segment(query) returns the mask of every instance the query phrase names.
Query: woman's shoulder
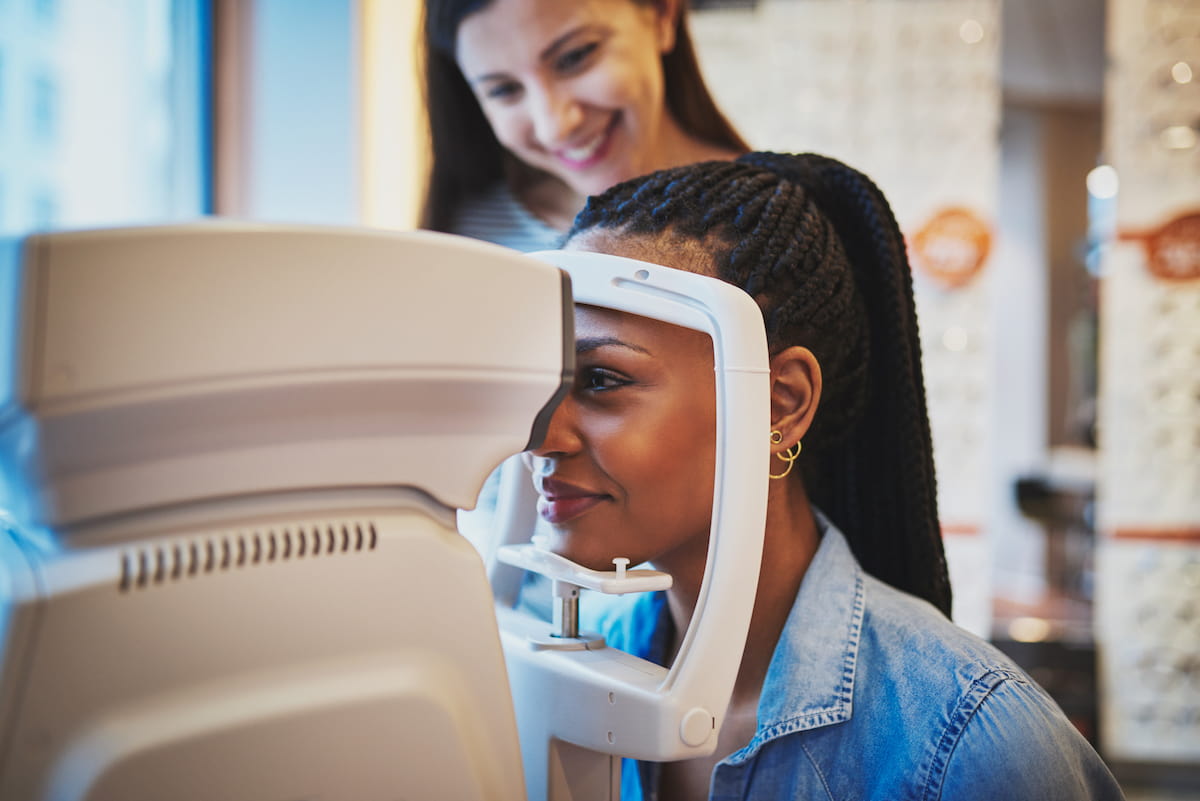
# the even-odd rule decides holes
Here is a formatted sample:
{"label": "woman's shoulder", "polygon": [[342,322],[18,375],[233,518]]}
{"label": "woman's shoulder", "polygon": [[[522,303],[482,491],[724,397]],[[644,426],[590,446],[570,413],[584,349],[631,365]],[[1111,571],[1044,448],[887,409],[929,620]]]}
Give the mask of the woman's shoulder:
{"label": "woman's shoulder", "polygon": [[1010,658],[989,642],[953,622],[930,603],[895,588],[864,573],[866,602],[863,626],[863,649],[887,652],[888,664],[894,664],[898,660],[910,660],[926,667],[940,666],[944,669],[951,669],[960,683],[973,684],[983,675],[995,673],[1024,676],[1023,672]]}
{"label": "woman's shoulder", "polygon": [[997,688],[1006,684],[1018,688],[1005,703],[1025,703],[1023,697],[1035,698],[1038,710],[1047,711],[1055,704],[1025,672],[995,646],[952,622],[932,605],[866,575],[865,584],[866,603],[859,647],[855,686],[855,716],[878,706],[907,726],[946,727],[970,717],[975,709]]}
{"label": "woman's shoulder", "polygon": [[862,725],[923,734],[906,737],[906,749],[929,797],[1107,799],[1121,799],[1119,788],[1098,755],[1044,689],[996,647],[953,623],[927,603],[868,577],[866,606],[856,682],[854,718]]}
{"label": "woman's shoulder", "polygon": [[1124,796],[1106,764],[1047,694],[1031,681],[1008,677],[963,700],[954,719],[944,728],[928,770],[927,785],[938,787],[941,798],[969,797],[983,799],[1078,799],[1082,801],[1117,801]]}
{"label": "woman's shoulder", "polygon": [[464,199],[455,211],[451,232],[527,252],[557,248],[562,234],[529,212],[514,195],[505,182],[500,181],[481,192]]}

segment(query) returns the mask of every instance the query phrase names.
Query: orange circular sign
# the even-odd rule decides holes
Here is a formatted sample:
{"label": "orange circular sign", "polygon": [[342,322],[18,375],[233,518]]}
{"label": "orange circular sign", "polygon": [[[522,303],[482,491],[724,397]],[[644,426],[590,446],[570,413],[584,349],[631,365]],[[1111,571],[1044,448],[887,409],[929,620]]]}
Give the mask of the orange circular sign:
{"label": "orange circular sign", "polygon": [[940,283],[951,288],[964,286],[982,270],[991,248],[991,232],[986,223],[970,210],[962,207],[951,207],[936,212],[910,239],[910,254],[915,264]]}
{"label": "orange circular sign", "polygon": [[1174,218],[1158,229],[1132,238],[1141,239],[1147,252],[1147,267],[1152,274],[1159,278],[1171,281],[1182,281],[1200,278],[1200,212],[1190,212]]}

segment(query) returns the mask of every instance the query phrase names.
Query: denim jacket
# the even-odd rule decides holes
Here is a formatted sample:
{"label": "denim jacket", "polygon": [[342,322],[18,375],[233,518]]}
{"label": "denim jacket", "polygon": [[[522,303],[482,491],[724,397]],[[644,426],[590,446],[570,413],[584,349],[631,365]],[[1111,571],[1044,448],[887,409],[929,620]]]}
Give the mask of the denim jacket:
{"label": "denim jacket", "polygon": [[[955,799],[1010,801],[1105,801],[1124,797],[1107,768],[1054,702],[1039,686],[994,647],[951,623],[931,605],[871,577],[862,570],[841,533],[818,514],[823,539],[803,581],[770,664],[759,702],[756,734],[744,748],[723,758],[713,771],[709,797],[712,801],[801,799],[915,801]],[[661,664],[671,628],[663,594],[638,596],[624,614],[606,613],[599,625],[610,644]],[[625,760],[622,772],[622,801],[657,801],[659,765]]]}

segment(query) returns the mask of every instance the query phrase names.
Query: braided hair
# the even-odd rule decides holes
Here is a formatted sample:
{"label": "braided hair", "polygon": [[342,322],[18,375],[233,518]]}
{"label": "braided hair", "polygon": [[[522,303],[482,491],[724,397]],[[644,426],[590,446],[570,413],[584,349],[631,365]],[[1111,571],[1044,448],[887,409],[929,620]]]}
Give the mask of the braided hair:
{"label": "braided hair", "polygon": [[936,486],[911,276],[902,235],[884,195],[866,176],[835,160],[813,154],[749,153],[732,162],[710,162],[668,169],[622,183],[591,199],[576,219],[567,239],[594,229],[612,229],[621,237],[661,242],[699,254],[698,269],[746,290],[762,308],[768,341],[773,354],[795,344],[810,348],[822,367],[823,384],[821,407],[806,437],[799,464],[808,496],[841,528],[863,569],[889,584],[928,600],[949,616],[951,596],[936,507]]}

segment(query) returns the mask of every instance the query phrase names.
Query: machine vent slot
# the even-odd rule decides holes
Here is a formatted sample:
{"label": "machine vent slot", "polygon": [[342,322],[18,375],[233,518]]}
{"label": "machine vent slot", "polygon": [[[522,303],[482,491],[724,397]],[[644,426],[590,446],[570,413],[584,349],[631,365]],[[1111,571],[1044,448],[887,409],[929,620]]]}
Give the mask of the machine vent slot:
{"label": "machine vent slot", "polygon": [[256,566],[376,549],[378,537],[374,522],[363,522],[275,528],[193,538],[181,537],[175,540],[125,550],[121,553],[119,591],[128,592],[183,581],[211,574]]}

